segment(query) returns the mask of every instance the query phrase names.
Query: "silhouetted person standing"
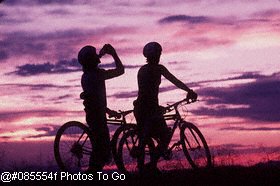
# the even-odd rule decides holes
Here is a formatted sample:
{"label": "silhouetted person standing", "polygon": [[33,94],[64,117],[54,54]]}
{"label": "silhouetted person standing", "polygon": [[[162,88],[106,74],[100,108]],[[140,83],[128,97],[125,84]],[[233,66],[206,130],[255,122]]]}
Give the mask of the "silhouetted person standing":
{"label": "silhouetted person standing", "polygon": [[140,133],[139,132],[140,140],[139,145],[142,156],[138,160],[138,166],[140,173],[143,173],[144,165],[144,161],[143,156],[145,139],[151,137],[155,137],[159,139],[160,143],[150,163],[148,169],[158,171],[157,166],[157,162],[160,156],[164,154],[164,150],[167,148],[169,137],[169,130],[165,121],[163,117],[162,111],[160,108],[158,100],[159,88],[161,81],[161,77],[162,75],[171,82],[179,88],[185,90],[188,94],[188,98],[193,99],[197,99],[197,94],[192,90],[187,87],[184,83],[179,80],[172,74],[163,65],[159,64],[162,48],[160,44],[156,42],[149,42],[143,49],[143,54],[146,58],[147,64],[142,66],[138,72],[138,95],[137,100],[134,101],[134,111]]}
{"label": "silhouetted person standing", "polygon": [[[124,74],[124,67],[115,50],[110,44],[105,44],[97,56],[96,49],[92,46],[85,46],[79,51],[78,58],[79,63],[82,65],[83,70],[83,74],[81,79],[81,83],[83,90],[81,97],[84,101],[83,103],[85,107],[86,117],[86,121],[93,133],[94,140],[93,149],[93,153],[90,160],[90,170],[94,171],[98,171],[102,170],[105,164],[110,158],[110,138],[106,120],[106,112],[110,115],[114,115],[116,113],[107,108],[106,95],[105,80],[113,78]],[[115,60],[116,68],[108,70],[101,69],[97,66],[101,62],[100,59],[104,54],[110,54],[113,58]]]}

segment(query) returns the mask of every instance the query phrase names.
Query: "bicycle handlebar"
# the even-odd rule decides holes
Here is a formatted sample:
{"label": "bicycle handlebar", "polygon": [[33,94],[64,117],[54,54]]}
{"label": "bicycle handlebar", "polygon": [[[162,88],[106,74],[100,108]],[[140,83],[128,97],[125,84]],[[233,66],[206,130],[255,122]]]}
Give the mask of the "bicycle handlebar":
{"label": "bicycle handlebar", "polygon": [[186,102],[186,104],[190,104],[195,102],[200,100],[189,100],[186,98],[183,99],[174,103],[170,105],[168,105],[165,107],[163,107],[163,112],[166,113],[171,111],[177,109],[177,108],[181,103]]}
{"label": "bicycle handlebar", "polygon": [[117,113],[117,115],[110,115],[107,117],[112,118],[118,119],[123,118],[127,115],[133,112],[133,110],[129,110],[123,111],[119,110]]}
{"label": "bicycle handlebar", "polygon": [[[189,100],[186,98],[185,98],[183,99],[165,107],[161,107],[163,108],[163,113],[167,113],[173,110],[177,109],[178,105],[179,105],[184,102],[186,102],[186,104],[190,104],[200,100]],[[107,117],[112,118],[118,119],[122,118],[125,118],[125,116],[133,112],[133,110],[129,110],[123,111],[119,110],[117,113],[117,115],[110,115]]]}

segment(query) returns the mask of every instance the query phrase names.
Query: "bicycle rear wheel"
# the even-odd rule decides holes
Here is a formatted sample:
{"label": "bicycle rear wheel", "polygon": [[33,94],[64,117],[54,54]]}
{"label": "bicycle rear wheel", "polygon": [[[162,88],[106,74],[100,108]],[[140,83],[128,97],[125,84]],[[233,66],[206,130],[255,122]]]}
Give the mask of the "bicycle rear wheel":
{"label": "bicycle rear wheel", "polygon": [[212,165],[211,160],[211,155],[206,141],[202,134],[199,130],[194,124],[187,122],[183,121],[182,128],[181,126],[180,133],[180,138],[183,150],[184,153],[191,166],[194,168],[202,168],[209,167]]}
{"label": "bicycle rear wheel", "polygon": [[113,157],[116,163],[116,161],[118,161],[117,155],[119,146],[119,142],[122,137],[126,132],[127,134],[127,131],[134,129],[136,129],[136,124],[124,124],[122,125],[116,129],[116,130],[112,138],[111,143],[111,149]]}
{"label": "bicycle rear wheel", "polygon": [[[138,161],[137,161],[140,155],[139,143],[139,139],[138,135],[136,131],[132,129],[125,133],[121,139],[120,139],[117,156],[116,160],[116,164],[119,170],[123,173],[129,174],[138,172]],[[150,153],[151,149],[155,149],[152,139],[151,139],[145,147],[145,151],[144,164],[145,164],[151,161],[151,158],[152,154]]]}
{"label": "bicycle rear wheel", "polygon": [[90,156],[92,152],[93,138],[90,131],[88,127],[81,123],[76,121],[71,121],[66,123],[61,127],[59,129],[56,135],[54,143],[54,152],[55,158],[59,167],[62,171],[75,172],[83,172],[89,169]]}

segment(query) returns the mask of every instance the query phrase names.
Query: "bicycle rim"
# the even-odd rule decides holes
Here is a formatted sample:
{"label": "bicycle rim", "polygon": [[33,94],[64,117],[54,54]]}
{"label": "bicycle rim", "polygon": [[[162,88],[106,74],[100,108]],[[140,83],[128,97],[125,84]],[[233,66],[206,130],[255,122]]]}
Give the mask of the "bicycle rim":
{"label": "bicycle rim", "polygon": [[[116,162],[118,169],[122,172],[128,174],[130,174],[138,172],[138,159],[140,154],[139,143],[139,139],[137,134],[135,130],[129,130],[128,132],[124,134],[119,143],[119,145],[117,157],[118,160]],[[153,145],[150,141],[149,145],[145,145],[144,158],[144,164],[148,163],[151,159],[150,158],[151,156],[149,148],[150,149],[155,147]]]}
{"label": "bicycle rim", "polygon": [[118,161],[117,155],[118,151],[119,145],[120,140],[124,134],[128,131],[132,129],[135,129],[136,128],[136,124],[124,124],[117,128],[112,138],[111,143],[111,149],[113,157],[115,161]]}
{"label": "bicycle rim", "polygon": [[183,151],[186,157],[190,164],[193,168],[201,168],[210,167],[211,165],[211,156],[208,145],[207,144],[205,139],[202,134],[197,127],[193,124],[185,121],[181,128],[180,135]]}
{"label": "bicycle rim", "polygon": [[91,134],[88,127],[79,122],[75,121],[70,121],[65,124],[59,129],[55,138],[54,149],[55,158],[57,162],[59,167],[62,171],[75,172],[83,172],[89,169],[90,158],[92,151],[92,146],[93,142]]}

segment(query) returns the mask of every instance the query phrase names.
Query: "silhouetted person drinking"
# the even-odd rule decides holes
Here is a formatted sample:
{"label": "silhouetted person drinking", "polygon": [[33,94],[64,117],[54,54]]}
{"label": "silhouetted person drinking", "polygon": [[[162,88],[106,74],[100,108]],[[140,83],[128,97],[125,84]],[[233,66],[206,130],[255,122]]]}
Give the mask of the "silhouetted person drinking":
{"label": "silhouetted person drinking", "polygon": [[[143,66],[139,69],[137,78],[138,80],[138,95],[137,100],[134,101],[134,113],[136,118],[139,131],[139,145],[142,156],[138,158],[138,166],[140,173],[143,173],[144,168],[148,168],[150,170],[158,171],[157,166],[158,159],[164,154],[167,147],[170,135],[170,132],[164,119],[162,111],[159,105],[158,97],[161,80],[162,75],[171,82],[179,88],[185,90],[188,94],[188,98],[193,100],[197,98],[197,94],[183,83],[167,70],[167,68],[160,64],[159,65],[162,48],[160,44],[156,42],[149,42],[143,49],[143,54],[146,58],[147,64]],[[160,143],[155,151],[150,163],[144,167],[144,145],[149,137],[154,137],[159,139]]]}
{"label": "silhouetted person drinking", "polygon": [[[85,46],[79,51],[78,58],[79,63],[82,65],[83,73],[81,80],[81,84],[83,89],[83,93],[81,93],[81,98],[85,100],[83,103],[85,107],[86,117],[86,121],[92,131],[94,139],[93,150],[90,160],[90,171],[98,171],[102,170],[107,161],[110,159],[110,138],[106,120],[106,112],[110,115],[116,114],[115,112],[107,108],[106,95],[105,80],[113,78],[124,74],[124,67],[115,50],[110,44],[105,44],[98,55],[96,52],[96,48],[92,46]],[[100,59],[104,54],[110,54],[113,58],[115,60],[116,68],[108,70],[98,68],[98,64],[101,62]]]}

